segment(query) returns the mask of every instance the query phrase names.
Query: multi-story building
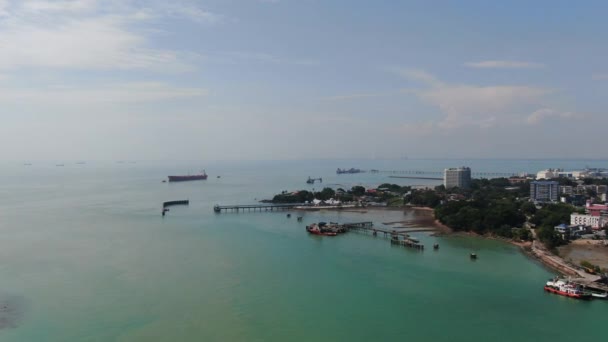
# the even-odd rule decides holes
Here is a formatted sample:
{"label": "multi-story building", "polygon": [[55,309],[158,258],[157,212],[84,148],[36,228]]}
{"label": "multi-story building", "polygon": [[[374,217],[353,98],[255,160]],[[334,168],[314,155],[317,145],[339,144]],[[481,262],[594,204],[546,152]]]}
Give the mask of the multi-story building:
{"label": "multi-story building", "polygon": [[535,181],[530,183],[530,200],[536,202],[558,202],[559,187],[559,183],[555,181]]}
{"label": "multi-story building", "polygon": [[471,172],[470,168],[466,167],[462,167],[458,168],[449,168],[444,170],[444,185],[447,189],[457,187],[464,189],[469,189],[471,182]]}
{"label": "multi-story building", "polygon": [[598,229],[604,227],[608,221],[605,216],[595,216],[587,214],[579,214],[573,213],[575,214],[571,214],[571,225],[577,225],[590,226],[594,229]]}

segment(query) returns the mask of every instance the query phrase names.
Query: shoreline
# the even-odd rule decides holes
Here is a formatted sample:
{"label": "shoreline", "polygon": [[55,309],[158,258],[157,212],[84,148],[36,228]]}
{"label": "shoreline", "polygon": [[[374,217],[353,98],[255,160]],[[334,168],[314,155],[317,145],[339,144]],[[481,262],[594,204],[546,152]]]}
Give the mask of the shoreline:
{"label": "shoreline", "polygon": [[337,210],[364,213],[368,211],[410,211],[422,213],[426,215],[432,216],[432,221],[428,221],[430,225],[437,230],[435,232],[429,231],[433,236],[453,236],[476,237],[491,240],[500,241],[515,246],[527,257],[540,263],[545,267],[553,271],[566,275],[593,281],[595,281],[598,277],[583,272],[571,266],[561,256],[550,253],[538,240],[528,241],[519,241],[494,235],[486,234],[482,235],[469,231],[455,231],[435,218],[434,213],[434,209],[429,207],[407,206],[398,207],[368,206],[370,207],[348,208],[323,208],[318,210]]}
{"label": "shoreline", "polygon": [[[553,254],[547,250],[542,244],[536,240],[530,241],[519,241],[494,235],[485,234],[483,235],[472,232],[468,232],[462,231],[456,232],[448,226],[435,219],[433,224],[442,232],[433,234],[436,236],[464,236],[469,237],[473,236],[485,239],[501,241],[518,247],[521,252],[527,257],[539,262],[544,266],[551,270],[556,271],[564,275],[573,276],[590,280],[594,280],[599,277],[587,274],[569,265],[561,256]],[[409,207],[414,210],[427,211],[433,211],[433,208],[425,207]]]}

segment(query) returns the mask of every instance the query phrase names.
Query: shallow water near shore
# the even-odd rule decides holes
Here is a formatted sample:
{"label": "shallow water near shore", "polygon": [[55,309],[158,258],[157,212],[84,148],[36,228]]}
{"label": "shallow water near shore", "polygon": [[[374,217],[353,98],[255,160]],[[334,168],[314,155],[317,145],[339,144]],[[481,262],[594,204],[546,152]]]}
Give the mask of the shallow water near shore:
{"label": "shallow water near shore", "polygon": [[[0,341],[322,341],[348,340],[353,341],[412,339],[442,341],[540,341],[593,341],[603,336],[602,329],[584,329],[559,322],[595,322],[608,314],[608,303],[599,301],[583,302],[544,293],[541,286],[553,274],[525,256],[515,247],[501,242],[467,237],[435,237],[423,232],[413,234],[428,248],[422,252],[391,245],[387,239],[354,232],[335,237],[309,236],[304,229],[306,224],[319,221],[421,222],[410,212],[392,211],[345,212],[328,211],[293,213],[290,219],[283,213],[255,213],[213,214],[213,204],[249,204],[283,190],[313,188],[304,183],[307,176],[324,177],[324,183],[313,186],[318,190],[329,184],[344,186],[385,183],[418,184],[413,180],[388,179],[385,175],[335,175],[335,167],[360,167],[401,169],[450,166],[449,162],[420,161],[416,168],[410,165],[416,161],[379,162],[387,165],[322,161],[317,163],[292,162],[218,163],[204,165],[211,177],[206,181],[175,184],[160,183],[169,174],[199,170],[200,165],[147,163],[127,164],[90,163],[59,168],[36,163],[30,167],[6,164],[0,174],[0,281],[0,305],[8,302],[13,309],[0,313],[11,322],[0,326]],[[159,213],[162,201],[190,198],[190,206],[173,206],[164,219]],[[510,162],[487,163],[488,173]],[[468,258],[472,249],[480,256],[475,262]],[[438,252],[429,247],[439,242]],[[457,166],[468,161],[451,161]],[[303,223],[295,219],[302,214]]]}

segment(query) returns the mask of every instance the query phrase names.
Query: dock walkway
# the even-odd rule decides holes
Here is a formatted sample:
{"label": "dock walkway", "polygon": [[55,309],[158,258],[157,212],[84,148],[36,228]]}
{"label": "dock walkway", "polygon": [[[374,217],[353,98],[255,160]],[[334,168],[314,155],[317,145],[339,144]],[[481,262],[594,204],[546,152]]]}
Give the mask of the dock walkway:
{"label": "dock walkway", "polygon": [[401,245],[401,246],[413,248],[420,250],[424,250],[424,245],[420,244],[418,240],[411,238],[407,232],[385,229],[378,228],[374,228],[372,222],[359,222],[355,223],[348,223],[341,225],[349,231],[353,230],[365,233],[370,233],[374,236],[378,236],[378,233],[382,234],[386,238],[390,238],[391,244]]}
{"label": "dock walkway", "polygon": [[224,206],[220,205],[215,205],[213,209],[215,213],[228,212],[228,211],[232,212],[249,211],[247,212],[256,211],[277,211],[294,209],[296,207],[309,205],[304,203],[295,203],[291,204],[263,204],[241,205],[228,205]]}

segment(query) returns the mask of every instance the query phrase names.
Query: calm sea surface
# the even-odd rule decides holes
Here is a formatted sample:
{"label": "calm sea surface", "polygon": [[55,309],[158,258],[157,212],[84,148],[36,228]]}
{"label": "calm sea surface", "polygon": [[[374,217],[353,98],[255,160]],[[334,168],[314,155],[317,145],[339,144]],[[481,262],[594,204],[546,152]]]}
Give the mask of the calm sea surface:
{"label": "calm sea surface", "polygon": [[[404,184],[434,184],[430,181],[393,179],[381,174],[335,175],[336,168],[441,170],[445,167],[467,165],[479,172],[534,172],[547,167],[575,168],[608,166],[608,161],[514,160],[457,160],[325,161],[300,162],[207,162],[67,163],[61,168],[50,162],[14,163],[0,164],[0,341],[415,341],[596,341],[604,338],[608,302],[581,302],[543,293],[542,284],[553,274],[521,254],[516,248],[499,242],[462,238],[436,238],[424,233],[416,233],[426,246],[439,242],[441,250],[419,252],[391,246],[387,240],[351,232],[335,238],[308,236],[303,226],[319,220],[341,222],[371,220],[377,223],[409,219],[412,213],[394,212],[345,213],[327,212],[306,213],[302,223],[281,213],[213,214],[213,204],[249,204],[281,191],[327,186],[378,185],[385,182]],[[176,184],[160,183],[168,174],[193,173],[205,167],[209,180]],[[173,207],[164,219],[160,214],[162,201],[190,198],[190,206]],[[323,184],[305,185],[306,177],[323,177]],[[472,263],[467,255],[474,248],[480,259]]]}

